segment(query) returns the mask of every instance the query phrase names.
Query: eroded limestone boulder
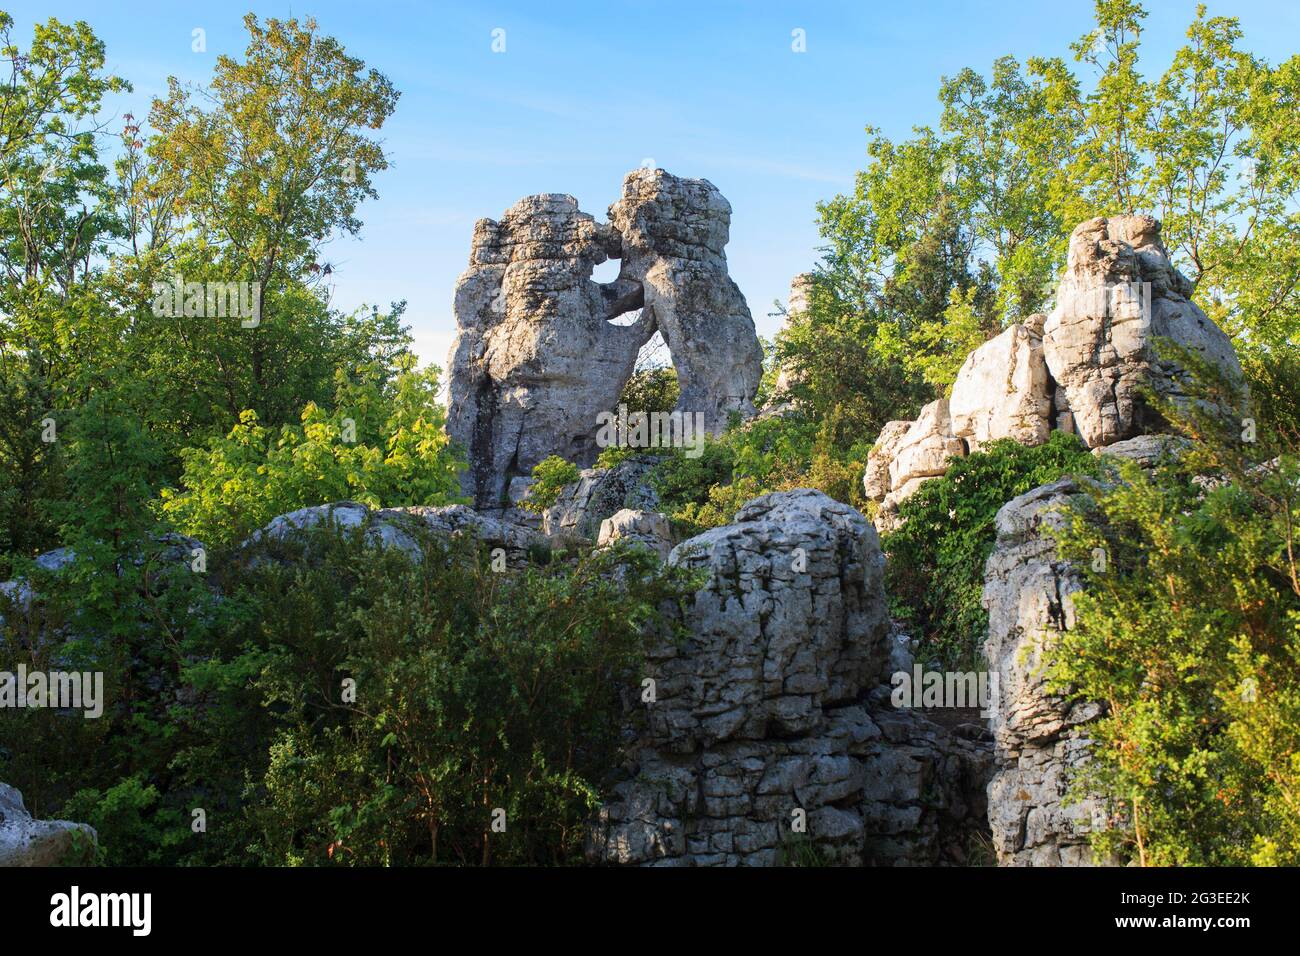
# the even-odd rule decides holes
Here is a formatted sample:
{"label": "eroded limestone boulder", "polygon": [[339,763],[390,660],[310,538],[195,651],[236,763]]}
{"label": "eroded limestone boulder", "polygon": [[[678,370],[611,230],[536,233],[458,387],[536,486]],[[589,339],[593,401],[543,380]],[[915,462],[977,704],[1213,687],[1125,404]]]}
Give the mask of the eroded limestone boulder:
{"label": "eroded limestone boulder", "polygon": [[[857,511],[810,489],[764,495],[742,507],[733,524],[708,531],[675,547],[669,561],[708,572],[708,580],[680,618],[690,634],[683,644],[665,637],[648,652],[644,674],[654,681],[654,702],[632,704],[639,731],[625,773],[592,827],[587,855],[595,862],[648,865],[773,865],[811,860],[839,864],[956,862],[962,858],[963,827],[982,824],[988,751],[975,727],[967,738],[936,725],[919,712],[894,710],[881,683],[893,651],[882,581],[882,561],[875,532]],[[806,833],[794,830],[796,816],[806,824]]]}
{"label": "eroded limestone boulder", "polygon": [[[622,198],[610,207],[610,224],[599,223],[568,195],[548,194],[521,199],[498,221],[483,219],[475,226],[469,267],[457,282],[454,305],[458,333],[449,359],[449,435],[467,450],[470,466],[462,477],[463,489],[480,509],[503,509],[512,479],[526,477],[543,458],[554,454],[587,468],[597,457],[598,414],[612,410],[634,367],[638,352],[658,330],[665,337],[678,372],[681,411],[701,414],[708,430],[720,432],[733,411],[749,416],[761,374],[762,353],[744,298],[728,275],[724,248],[729,237],[730,206],[709,181],[674,177],[662,170],[639,169],[625,177]],[[594,282],[593,268],[611,257],[621,258],[620,275],[611,283]]]}
{"label": "eroded limestone boulder", "polygon": [[21,793],[13,787],[0,782],[0,867],[39,867],[65,865],[85,865],[93,861],[97,840],[96,830],[86,824],[63,821],[36,821],[26,810]]}
{"label": "eroded limestone boulder", "polygon": [[553,505],[544,512],[542,527],[546,535],[559,538],[572,537],[593,540],[598,536],[602,522],[622,509],[654,511],[658,504],[658,497],[646,479],[657,460],[655,456],[644,455],[625,459],[613,467],[583,469],[578,480],[562,488]]}
{"label": "eroded limestone boulder", "polygon": [[1174,402],[1185,401],[1186,371],[1172,358],[1157,358],[1157,340],[1164,337],[1197,354],[1238,382],[1242,371],[1229,337],[1190,299],[1193,284],[1174,268],[1160,239],[1160,222],[1149,216],[1120,216],[1088,220],[1074,229],[1070,240],[1067,266],[1056,296],[1056,305],[1044,324],[1043,341],[1045,364],[1065,395],[1075,428],[1089,447],[1109,445],[1120,440],[1161,431],[1164,423],[1139,394],[1147,386]]}
{"label": "eroded limestone boulder", "polygon": [[1042,340],[1024,325],[1015,324],[970,353],[957,374],[949,401],[952,435],[965,440],[969,452],[997,439],[1011,438],[1030,446],[1045,443],[1051,430],[1052,395],[1049,386],[1049,375],[1043,356]]}
{"label": "eroded limestone boulder", "polygon": [[597,543],[597,547],[607,547],[618,541],[645,545],[662,559],[666,559],[673,546],[673,536],[668,518],[663,513],[626,509],[622,509],[601,523]]}
{"label": "eroded limestone boulder", "polygon": [[[924,482],[947,473],[950,457],[965,457],[967,450],[966,442],[953,434],[948,399],[939,399],[925,406],[916,420],[899,437],[892,431],[888,436],[882,431],[882,440],[873,452],[877,458],[876,475],[880,474],[881,465],[887,458],[888,490],[882,497],[874,525],[883,533],[897,526],[897,506],[912,495]],[[877,482],[871,486],[878,490],[881,485]],[[869,455],[868,472],[872,468]]]}
{"label": "eroded limestone boulder", "polygon": [[995,752],[995,771],[988,788],[989,820],[998,861],[1001,865],[1064,866],[1089,865],[1094,861],[1088,834],[1107,823],[1107,807],[1099,797],[1065,806],[1070,774],[1089,758],[1087,723],[1101,715],[1098,704],[1070,702],[1048,690],[1046,668],[1060,634],[1075,626],[1072,596],[1082,588],[1080,574],[1060,558],[1047,528],[1065,521],[1064,511],[1081,493],[1074,479],[1064,479],[1032,490],[1005,504],[996,515],[996,545],[986,564],[983,602],[989,613],[989,632],[985,647],[986,658],[998,679],[998,700],[991,721]]}

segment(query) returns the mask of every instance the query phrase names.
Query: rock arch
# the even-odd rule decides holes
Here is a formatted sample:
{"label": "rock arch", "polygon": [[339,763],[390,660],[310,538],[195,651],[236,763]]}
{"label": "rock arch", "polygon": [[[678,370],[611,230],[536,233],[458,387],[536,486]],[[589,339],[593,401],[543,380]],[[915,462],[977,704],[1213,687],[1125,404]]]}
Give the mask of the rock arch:
{"label": "rock arch", "polygon": [[[458,280],[454,300],[457,334],[450,357],[449,435],[467,450],[470,466],[461,483],[478,508],[498,508],[508,503],[510,484],[552,453],[587,467],[597,458],[597,414],[612,409],[634,369],[638,351],[658,331],[664,335],[682,386],[678,410],[703,413],[707,429],[720,432],[732,411],[749,416],[761,374],[762,353],[745,300],[728,274],[724,250],[729,231],[730,205],[707,180],[682,179],[660,170],[639,169],[625,176],[622,197],[610,207],[608,225],[581,211],[572,195],[548,194],[526,197],[507,210],[500,221],[482,219],[475,225],[469,268]],[[591,279],[594,268],[612,257],[621,260],[618,278],[604,283]],[[613,320],[637,309],[641,315],[626,325]]]}

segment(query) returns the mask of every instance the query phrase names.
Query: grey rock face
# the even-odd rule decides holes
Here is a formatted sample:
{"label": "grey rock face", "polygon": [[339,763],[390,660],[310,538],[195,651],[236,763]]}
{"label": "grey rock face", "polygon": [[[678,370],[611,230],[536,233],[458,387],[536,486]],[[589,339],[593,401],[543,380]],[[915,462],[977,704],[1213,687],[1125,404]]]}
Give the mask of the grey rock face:
{"label": "grey rock face", "polygon": [[984,654],[997,676],[1000,699],[991,721],[997,766],[988,788],[989,820],[995,849],[1000,865],[1073,866],[1093,863],[1088,833],[1106,824],[1106,806],[1099,798],[1064,806],[1069,773],[1089,758],[1086,724],[1102,712],[1097,704],[1069,703],[1047,690],[1044,671],[1058,635],[1074,627],[1073,594],[1082,588],[1080,577],[1068,563],[1060,561],[1046,527],[1063,520],[1059,513],[1080,490],[1071,478],[1034,489],[1004,505],[996,516],[997,541],[986,567],[983,600],[991,621]]}
{"label": "grey rock face", "polygon": [[88,863],[93,859],[97,838],[95,830],[87,825],[65,821],[35,821],[25,808],[22,795],[18,790],[0,782],[0,867],[38,867],[62,865],[72,863]]}
{"label": "grey rock face", "polygon": [[[448,433],[468,451],[470,467],[463,477],[464,490],[480,508],[502,508],[511,479],[527,475],[545,457],[554,454],[585,467],[596,460],[597,414],[612,409],[633,370],[639,349],[659,330],[670,347],[681,385],[680,410],[704,413],[706,426],[716,432],[725,425],[730,410],[749,415],[761,372],[761,350],[744,299],[726,271],[725,249],[731,209],[716,187],[704,180],[680,179],[661,170],[637,170],[625,177],[622,198],[611,206],[609,226],[580,211],[573,196],[543,195],[525,198],[509,209],[499,222],[482,219],[475,228],[469,269],[457,281],[454,308],[458,331],[449,362],[450,394]],[[609,284],[592,281],[593,267],[612,256],[622,259],[619,278]],[[630,325],[611,321],[640,310]]]}
{"label": "grey rock face", "polygon": [[623,281],[607,284],[592,282],[592,268],[620,250],[618,235],[580,210],[574,197],[550,194],[524,198],[509,209],[499,222],[481,219],[475,226],[469,269],[457,281],[454,304],[458,332],[450,356],[449,435],[467,449],[471,468],[463,475],[464,490],[481,507],[502,507],[510,479],[529,475],[536,464],[552,453],[587,466],[595,459],[596,414],[612,408],[633,369],[638,351],[654,332],[653,322],[645,315],[629,326],[607,321],[642,304],[640,287]]}
{"label": "grey rock face", "polygon": [[731,411],[747,417],[755,413],[752,403],[762,375],[762,352],[745,299],[728,273],[724,249],[729,237],[731,206],[708,180],[678,178],[659,169],[637,169],[624,177],[622,197],[609,208],[609,221],[622,239],[622,263],[619,281],[641,284],[645,310],[665,339],[677,370],[680,393],[677,409],[690,414],[703,413],[706,428],[717,434],[726,426]]}
{"label": "grey rock face", "polygon": [[1185,371],[1173,361],[1156,358],[1156,339],[1167,338],[1198,354],[1233,378],[1241,380],[1241,369],[1229,338],[1190,299],[1192,284],[1173,267],[1160,240],[1160,223],[1149,215],[1089,219],[1075,228],[1070,241],[1067,268],[1057,292],[1057,304],[1044,325],[1043,348],[1047,366],[1065,394],[1076,430],[1091,448],[1162,430],[1159,416],[1143,402],[1138,391],[1145,385],[1175,401],[1184,400]]}
{"label": "grey rock face", "polygon": [[663,560],[667,558],[673,546],[673,537],[668,519],[663,513],[623,509],[603,521],[601,525],[597,542],[597,547],[606,547],[620,540],[643,545],[649,548]]}
{"label": "grey rock face", "polygon": [[594,468],[582,470],[578,481],[564,487],[554,503],[543,515],[543,530],[546,535],[563,537],[570,536],[587,539],[596,539],[602,522],[624,508],[654,512],[658,504],[657,495],[646,482],[646,476],[658,459],[648,455],[626,459],[610,469]]}
{"label": "grey rock face", "polygon": [[[655,682],[655,702],[637,705],[642,728],[630,758],[627,779],[617,785],[592,830],[588,851],[592,861],[644,865],[769,865],[797,862],[809,848],[824,862],[933,863],[961,850],[953,833],[983,814],[982,784],[989,753],[979,743],[954,736],[915,712],[891,710],[887,693],[871,695],[891,657],[890,634],[882,583],[882,563],[875,532],[857,511],[808,489],[765,495],[742,507],[734,524],[708,531],[675,547],[669,561],[707,571],[710,579],[684,613],[690,636],[683,646],[665,638],[648,653],[645,674]],[[792,826],[800,813],[807,822],[803,835]]]}
{"label": "grey rock face", "polygon": [[1047,441],[1051,427],[1052,398],[1041,338],[1025,325],[1012,325],[999,335],[980,346],[967,357],[954,383],[949,403],[953,435],[965,440],[970,451],[998,438],[1012,438],[1026,445],[1038,445]]}
{"label": "grey rock face", "polygon": [[466,534],[477,538],[490,548],[500,547],[505,551],[507,564],[513,568],[527,563],[529,550],[542,544],[545,538],[530,529],[490,515],[482,515],[463,505],[439,506],[414,506],[375,510],[357,502],[343,501],[335,503],[305,508],[277,517],[243,543],[242,549],[264,544],[273,546],[301,533],[324,525],[346,531],[360,531],[371,544],[380,547],[394,547],[417,559],[421,556],[418,534],[423,530],[446,536]]}
{"label": "grey rock face", "polygon": [[1134,461],[1143,469],[1152,469],[1167,457],[1175,457],[1190,444],[1182,437],[1170,435],[1143,435],[1135,438],[1123,440],[1107,446],[1100,446],[1092,450],[1094,456],[1106,456]]}
{"label": "grey rock face", "polygon": [[[964,457],[967,452],[966,442],[954,435],[948,399],[940,399],[925,406],[916,420],[910,423],[888,423],[871,454],[864,479],[869,495],[884,488],[875,522],[878,531],[887,532],[898,526],[897,510],[899,504],[914,493],[926,480],[946,474],[951,457]],[[900,424],[907,424],[905,431],[892,427]]]}

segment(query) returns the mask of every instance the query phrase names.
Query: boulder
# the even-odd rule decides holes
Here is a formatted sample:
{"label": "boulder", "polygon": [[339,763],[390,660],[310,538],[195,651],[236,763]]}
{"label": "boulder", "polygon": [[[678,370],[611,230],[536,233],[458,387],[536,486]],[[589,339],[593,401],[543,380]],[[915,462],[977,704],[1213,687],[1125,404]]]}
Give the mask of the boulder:
{"label": "boulder", "polygon": [[[875,521],[878,530],[885,533],[898,525],[897,506],[909,497],[927,480],[946,474],[951,457],[964,457],[967,452],[966,442],[953,435],[948,400],[940,399],[925,406],[918,417],[899,438],[894,431],[888,434],[882,430],[882,439],[877,443],[875,474],[880,475],[883,460],[888,457],[888,492],[882,497]],[[871,486],[878,490],[881,485],[877,479]],[[873,470],[869,453],[868,471]],[[864,473],[864,486],[868,480]]]}
{"label": "boulder", "polygon": [[1193,284],[1174,268],[1160,238],[1160,222],[1149,216],[1117,216],[1089,220],[1076,227],[1070,238],[1067,267],[1056,294],[1056,306],[1046,320],[1043,335],[1044,358],[1052,376],[1064,394],[1074,427],[1090,448],[1162,430],[1163,421],[1140,395],[1147,387],[1177,404],[1186,400],[1186,371],[1171,357],[1157,357],[1157,339],[1166,338],[1201,357],[1233,380],[1242,381],[1241,369],[1230,339],[1191,299]]}
{"label": "boulder", "polygon": [[17,789],[0,782],[0,867],[40,867],[64,865],[85,865],[93,862],[97,841],[96,830],[85,824],[63,821],[35,821],[25,808],[22,795]]}
{"label": "boulder", "polygon": [[891,489],[890,468],[899,445],[913,424],[911,421],[890,421],[883,427],[873,447],[869,453],[863,481],[867,498],[878,501],[883,500]]}
{"label": "boulder", "polygon": [[970,452],[995,439],[1012,438],[1026,445],[1038,445],[1047,441],[1052,426],[1051,415],[1053,402],[1041,339],[1025,325],[1011,326],[969,354],[956,377],[949,402],[952,435],[965,440]]}
{"label": "boulder", "polygon": [[582,470],[579,480],[562,488],[556,501],[543,515],[542,530],[548,537],[572,537],[593,540],[598,536],[602,522],[624,508],[653,512],[658,504],[657,495],[647,483],[647,476],[658,460],[655,455],[643,455],[625,459],[611,468],[594,468]]}
{"label": "boulder", "polygon": [[601,523],[597,544],[598,547],[607,547],[620,540],[648,547],[663,560],[667,558],[673,546],[673,537],[668,518],[661,513],[628,509],[622,509]]}

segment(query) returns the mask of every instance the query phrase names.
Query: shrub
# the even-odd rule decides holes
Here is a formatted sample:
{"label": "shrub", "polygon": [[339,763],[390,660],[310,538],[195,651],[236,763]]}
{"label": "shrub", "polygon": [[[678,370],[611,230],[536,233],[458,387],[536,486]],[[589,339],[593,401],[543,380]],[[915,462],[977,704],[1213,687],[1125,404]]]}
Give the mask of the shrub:
{"label": "shrub", "polygon": [[527,510],[540,514],[554,505],[565,486],[580,479],[580,470],[576,465],[558,456],[552,455],[544,459],[534,467],[532,474],[534,480],[522,505]]}
{"label": "shrub", "polygon": [[[1063,556],[1076,562],[1086,587],[1073,597],[1077,625],[1063,634],[1049,674],[1060,692],[1107,704],[1104,716],[1089,727],[1094,759],[1072,780],[1072,793],[1104,792],[1116,807],[1117,824],[1093,837],[1096,848],[1149,865],[1296,865],[1300,860],[1300,593],[1294,529],[1300,524],[1300,465],[1295,432],[1284,422],[1278,432],[1261,429],[1256,443],[1243,443],[1237,419],[1213,419],[1202,410],[1215,406],[1209,402],[1188,414],[1162,409],[1193,441],[1179,459],[1149,475],[1126,462],[1118,480],[1090,490],[1089,508],[1076,510],[1058,537]],[[1091,560],[1099,547],[1106,561]]]}
{"label": "shrub", "polygon": [[895,615],[912,627],[919,642],[918,659],[946,669],[972,669],[980,659],[988,625],[987,614],[981,603],[985,564],[995,541],[994,519],[998,510],[1010,499],[1068,474],[1094,474],[1099,464],[1075,435],[1057,432],[1043,445],[1029,448],[1011,439],[999,440],[966,457],[953,459],[947,474],[926,482],[899,506],[900,527],[884,537],[883,546],[887,554],[886,584]]}
{"label": "shrub", "polygon": [[183,451],[182,492],[163,491],[162,511],[179,528],[215,549],[232,546],[275,516],[304,507],[348,499],[376,507],[449,503],[458,500],[458,472],[461,466],[443,431],[445,411],[437,401],[437,368],[418,371],[407,368],[390,387],[373,371],[363,371],[355,380],[340,373],[334,409],[330,412],[310,402],[302,411],[300,425],[271,430],[261,425],[255,412],[244,410],[237,425],[224,437],[211,440],[206,447]]}

